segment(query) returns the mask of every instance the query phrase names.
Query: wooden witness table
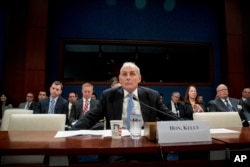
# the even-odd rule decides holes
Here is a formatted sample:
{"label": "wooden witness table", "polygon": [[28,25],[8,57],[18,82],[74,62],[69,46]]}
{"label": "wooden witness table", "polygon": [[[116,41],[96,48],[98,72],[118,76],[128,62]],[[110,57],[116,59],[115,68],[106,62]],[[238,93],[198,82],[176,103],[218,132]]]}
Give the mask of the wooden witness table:
{"label": "wooden witness table", "polygon": [[[238,133],[226,133],[216,134],[212,134],[212,138],[215,140],[220,141],[226,144],[226,165],[229,166],[250,166],[250,127],[243,127],[241,128],[226,128],[228,129],[240,132]],[[245,160],[244,158],[244,162],[239,159],[241,155],[247,156]],[[238,155],[237,161],[235,161],[235,160]]]}
{"label": "wooden witness table", "polygon": [[[63,138],[54,138],[56,131],[0,131],[0,155],[57,155],[94,155],[92,154],[107,155],[142,154],[153,153],[160,154],[160,149],[157,143],[150,141],[143,137],[139,140],[135,141],[128,137],[124,137],[120,140],[114,140],[110,137],[103,138],[100,136],[78,136]],[[152,166],[152,164],[159,166],[161,166],[162,162],[145,162],[140,163],[133,163],[128,166],[144,166]],[[129,165],[127,163],[101,163],[102,166],[127,166]],[[91,163],[86,166],[100,166],[100,163]],[[70,164],[70,166],[80,166],[84,164]]]}
{"label": "wooden witness table", "polygon": [[[163,144],[159,145],[158,143],[149,141],[147,138],[143,137],[137,141],[130,139],[130,137],[124,137],[120,140],[112,140],[111,137],[101,138],[103,137],[89,136],[78,136],[63,138],[54,138],[56,131],[0,131],[0,155],[42,155],[40,154],[48,155],[85,155],[97,154],[102,155],[141,154],[148,154],[146,153],[155,154],[165,154],[170,151],[185,152],[202,151],[225,150],[226,146],[222,141],[214,140],[210,143],[189,143]],[[200,165],[207,166],[211,166],[211,164],[218,166],[223,166],[223,161],[211,161],[209,158],[205,159],[199,159],[197,160],[195,156],[194,159],[190,160],[180,161],[182,160],[174,161],[166,161],[164,156],[164,160],[158,161],[154,161],[150,162],[145,159],[145,162],[130,162],[129,166],[137,166],[135,167],[143,166],[143,167],[155,165],[156,166],[175,166],[178,164],[184,164],[186,165],[191,164],[194,166]],[[103,163],[100,165],[109,166],[127,166],[128,163]],[[99,166],[101,163],[92,163],[87,166]],[[80,166],[83,164],[70,164],[70,166]]]}
{"label": "wooden witness table", "polygon": [[240,132],[238,133],[228,133],[212,134],[212,138],[215,140],[223,142],[226,144],[227,148],[232,149],[241,149],[250,148],[250,127],[243,127],[241,128],[226,128],[228,129]]}

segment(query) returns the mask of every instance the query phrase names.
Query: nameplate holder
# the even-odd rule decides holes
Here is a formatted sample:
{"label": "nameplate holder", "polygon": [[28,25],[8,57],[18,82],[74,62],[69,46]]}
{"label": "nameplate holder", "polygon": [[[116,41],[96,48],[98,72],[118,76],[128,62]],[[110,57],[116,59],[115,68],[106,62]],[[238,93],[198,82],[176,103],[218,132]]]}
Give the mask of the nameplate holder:
{"label": "nameplate holder", "polygon": [[195,142],[210,142],[212,141],[210,131],[209,125],[207,121],[199,121],[191,120],[189,121],[158,121],[157,124],[157,135],[158,143],[162,144],[165,143],[176,143]]}

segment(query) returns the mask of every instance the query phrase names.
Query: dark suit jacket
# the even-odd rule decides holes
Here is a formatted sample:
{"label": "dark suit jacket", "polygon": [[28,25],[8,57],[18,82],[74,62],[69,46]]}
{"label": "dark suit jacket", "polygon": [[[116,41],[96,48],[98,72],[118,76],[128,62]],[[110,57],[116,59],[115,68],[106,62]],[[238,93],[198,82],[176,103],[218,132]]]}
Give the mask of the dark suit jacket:
{"label": "dark suit jacket", "polygon": [[[75,120],[79,120],[83,115],[82,116],[83,110],[83,98],[80,99],[76,101],[76,102],[72,104],[72,108],[71,110],[69,124],[71,125]],[[91,110],[95,107],[97,100],[93,99],[91,99],[89,104],[90,104],[89,110]]]}
{"label": "dark suit jacket", "polygon": [[[239,99],[228,97],[230,98],[228,98],[234,109],[234,110],[238,112],[240,117],[243,122],[242,121],[243,126],[249,126],[249,124],[246,117],[244,113],[244,106],[242,106],[242,104]],[[208,108],[210,112],[222,112],[229,111],[229,110],[223,101],[219,98],[212,101],[213,102],[208,103]],[[242,107],[238,107],[239,104]]]}
{"label": "dark suit jacket", "polygon": [[[211,102],[209,102],[207,108],[208,106],[209,112],[216,112],[229,111],[229,110],[223,101],[219,98],[217,99],[216,99]],[[228,98],[233,107],[235,111],[239,111],[237,104],[238,106],[239,104],[239,99],[228,97],[230,98]]]}
{"label": "dark suit jacket", "polygon": [[[110,120],[121,120],[122,118],[124,92],[122,87],[117,87],[119,88],[112,88],[104,90],[99,101],[96,106],[93,110],[91,110],[72,127],[72,129],[88,129],[101,119],[105,117],[106,119],[106,128],[109,129],[110,127]],[[175,115],[175,114],[168,110],[166,106],[161,102],[160,101],[160,96],[158,92],[154,90],[144,87],[138,87],[138,97],[141,102],[146,104],[152,107],[167,113],[171,115],[172,117],[170,117],[160,112],[158,112],[151,108],[144,105],[140,105],[143,119],[144,122],[151,122],[156,121],[156,118],[159,118],[163,120],[173,120],[173,116],[177,119]]]}
{"label": "dark suit jacket", "polygon": [[247,120],[250,121],[250,99],[243,100],[242,97],[239,101],[239,102],[242,106],[243,112]]}
{"label": "dark suit jacket", "polygon": [[[189,103],[185,103],[184,107],[184,111],[183,118],[186,120],[193,120],[193,113],[194,113],[192,105]],[[199,104],[205,113],[206,112],[207,112],[206,108],[205,107],[203,104]]]}
{"label": "dark suit jacket", "polygon": [[[36,103],[35,105],[36,102],[32,101],[30,104],[29,108],[27,109],[30,110],[35,110]],[[19,108],[25,109],[24,108],[26,107],[26,103],[28,102],[24,102],[19,104]]]}
{"label": "dark suit jacket", "polygon": [[[68,112],[68,101],[60,96],[59,96],[56,102],[55,107],[54,113],[57,114],[66,114],[66,118],[67,118]],[[38,102],[37,103],[36,109],[35,109],[34,113],[37,114],[48,114],[50,100],[49,96],[48,98],[43,99]]]}
{"label": "dark suit jacket", "polygon": [[[177,110],[179,111],[179,115],[178,116],[182,118],[184,118],[184,105],[181,103],[177,103]],[[168,110],[172,111],[172,107],[171,102],[170,100],[166,105],[168,109]]]}

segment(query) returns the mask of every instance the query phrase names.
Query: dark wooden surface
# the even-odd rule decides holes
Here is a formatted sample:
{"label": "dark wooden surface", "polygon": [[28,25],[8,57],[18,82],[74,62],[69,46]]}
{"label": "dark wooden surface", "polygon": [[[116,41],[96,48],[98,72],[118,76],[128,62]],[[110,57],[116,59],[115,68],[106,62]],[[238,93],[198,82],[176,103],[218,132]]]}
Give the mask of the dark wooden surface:
{"label": "dark wooden surface", "polygon": [[212,138],[215,140],[219,141],[224,142],[229,149],[239,149],[250,148],[250,127],[243,127],[241,128],[226,128],[228,129],[237,131],[240,133],[228,133],[212,134]]}
{"label": "dark wooden surface", "polygon": [[0,151],[2,155],[13,154],[21,154],[25,155],[32,154],[40,154],[57,155],[96,154],[118,154],[141,153],[159,153],[159,147],[157,143],[149,141],[144,137],[137,141],[130,139],[130,137],[123,137],[119,140],[113,140],[109,137],[101,138],[103,137],[83,136],[78,136],[63,138],[54,138],[56,131],[19,131],[0,131]]}
{"label": "dark wooden surface", "polygon": [[[48,155],[68,155],[101,154],[113,155],[116,154],[137,154],[154,153],[158,154],[161,153],[166,155],[167,152],[171,151],[192,153],[202,151],[208,151],[224,150],[228,147],[234,149],[246,148],[250,146],[250,128],[244,128],[231,128],[230,129],[239,131],[239,133],[216,134],[212,134],[212,142],[200,143],[186,143],[160,144],[150,141],[144,137],[137,141],[131,140],[130,137],[123,137],[119,140],[113,140],[109,137],[102,138],[101,136],[78,136],[63,138],[54,138],[56,131],[0,131],[0,155],[28,155],[30,154],[37,155],[43,154]],[[194,159],[172,161],[160,160],[162,161],[148,162],[129,162],[130,165],[135,166],[148,166],[152,165],[165,166],[188,165],[197,166],[194,164],[205,166],[226,166],[225,161],[221,160],[197,159],[194,156]],[[123,163],[113,164],[101,163],[105,166],[124,166],[129,164],[127,163]],[[80,166],[83,164],[70,164],[70,166]],[[96,164],[88,164],[91,166],[101,165],[98,163]]]}

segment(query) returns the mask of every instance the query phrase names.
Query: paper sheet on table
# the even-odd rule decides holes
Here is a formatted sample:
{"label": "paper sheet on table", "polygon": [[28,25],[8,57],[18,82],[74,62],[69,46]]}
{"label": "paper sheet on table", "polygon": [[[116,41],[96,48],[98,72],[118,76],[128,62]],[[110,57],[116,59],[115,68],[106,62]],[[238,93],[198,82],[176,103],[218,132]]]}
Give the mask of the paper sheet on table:
{"label": "paper sheet on table", "polygon": [[[54,137],[56,138],[69,137],[83,135],[87,135],[87,136],[91,135],[95,135],[105,137],[111,137],[112,133],[111,135],[111,130],[77,130],[75,131],[58,131]],[[122,136],[129,136],[130,134],[130,132],[128,130],[124,129],[122,131]]]}
{"label": "paper sheet on table", "polygon": [[104,135],[104,130],[77,130],[75,131],[58,131],[55,136],[55,138],[66,137],[76,136],[81,135],[95,135],[100,136]]}
{"label": "paper sheet on table", "polygon": [[216,129],[210,129],[210,133],[212,134],[223,133],[241,133],[238,131],[233,130],[222,128],[218,128]]}

